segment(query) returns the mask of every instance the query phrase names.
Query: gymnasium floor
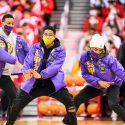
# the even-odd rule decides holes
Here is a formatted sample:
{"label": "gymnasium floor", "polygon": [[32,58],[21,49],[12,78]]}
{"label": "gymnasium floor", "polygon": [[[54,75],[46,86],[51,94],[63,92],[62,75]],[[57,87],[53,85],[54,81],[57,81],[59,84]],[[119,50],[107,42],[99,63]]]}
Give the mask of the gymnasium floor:
{"label": "gymnasium floor", "polygon": [[[28,118],[24,118],[18,119],[14,125],[63,125],[61,121],[63,119],[60,117],[43,117],[41,118],[32,117]],[[100,121],[100,119],[96,120],[90,119],[86,119],[78,118],[78,125],[123,125],[123,122],[119,121],[114,121],[101,119]],[[4,125],[2,124],[6,121],[1,119],[0,121],[0,125]]]}

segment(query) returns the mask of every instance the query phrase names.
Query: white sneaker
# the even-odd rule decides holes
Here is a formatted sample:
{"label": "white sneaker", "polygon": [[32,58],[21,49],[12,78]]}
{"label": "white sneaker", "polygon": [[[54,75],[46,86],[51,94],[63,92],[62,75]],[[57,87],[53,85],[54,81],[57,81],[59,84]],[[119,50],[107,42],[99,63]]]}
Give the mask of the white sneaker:
{"label": "white sneaker", "polygon": [[118,116],[113,110],[111,116],[112,121],[116,121]]}
{"label": "white sneaker", "polygon": [[2,125],[6,125],[7,122],[6,122]]}
{"label": "white sneaker", "polygon": [[65,125],[67,124],[61,123],[57,124],[60,125]]}
{"label": "white sneaker", "polygon": [[57,125],[67,125],[69,124],[60,123]]}

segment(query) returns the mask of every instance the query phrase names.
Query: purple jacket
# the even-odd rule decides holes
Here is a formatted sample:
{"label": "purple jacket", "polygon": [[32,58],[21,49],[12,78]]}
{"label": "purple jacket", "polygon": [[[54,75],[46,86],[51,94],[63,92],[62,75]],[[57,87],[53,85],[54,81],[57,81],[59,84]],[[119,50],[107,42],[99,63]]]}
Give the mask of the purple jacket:
{"label": "purple jacket", "polygon": [[[0,47],[0,66],[1,64],[0,70],[0,74],[2,74],[2,69],[3,71],[2,66],[3,64],[3,68],[6,62],[11,64],[15,64],[16,63],[16,59],[5,51],[6,50],[2,50]],[[0,75],[0,77],[1,77],[1,76]]]}
{"label": "purple jacket", "polygon": [[[52,81],[55,87],[56,92],[57,91],[62,88],[65,87],[64,78],[64,74],[62,70],[62,66],[64,62],[66,55],[64,48],[61,46],[58,47],[53,49],[49,56],[48,61],[47,59],[46,69],[45,69],[41,71],[40,70],[42,63],[43,55],[44,53],[42,48],[40,44],[40,43],[36,44],[30,49],[30,50],[28,54],[25,59],[23,67],[23,72],[24,72],[29,69],[33,69],[40,73],[42,77],[42,79],[45,79],[50,78]],[[29,93],[34,84],[36,80],[34,77],[28,80],[25,80],[23,84],[21,86],[21,90],[22,88],[25,92]]]}
{"label": "purple jacket", "polygon": [[29,48],[29,46],[24,39],[23,39],[19,36],[17,34],[16,41],[16,55],[20,63],[23,64],[24,62],[24,60],[29,51],[30,46]]}
{"label": "purple jacket", "polygon": [[99,80],[108,81],[106,82],[111,82],[111,85],[115,85],[120,87],[121,86],[123,81],[125,81],[125,71],[121,64],[118,62],[116,58],[115,58],[110,54],[106,56],[101,59],[100,59],[96,64],[93,60],[88,54],[88,51],[86,51],[81,57],[80,61],[82,74],[83,78],[85,78],[87,82],[87,84],[96,88],[100,89],[100,87],[98,83]]}
{"label": "purple jacket", "polygon": [[[22,65],[24,62],[24,60],[29,50],[29,48],[27,44],[21,37],[17,35],[16,40],[16,55],[18,59],[18,60]],[[0,35],[0,48],[1,48],[7,52],[8,52],[8,47],[5,39]],[[5,57],[0,60],[0,77],[3,71],[3,69],[5,65],[5,61],[3,60],[5,60],[7,55]]]}

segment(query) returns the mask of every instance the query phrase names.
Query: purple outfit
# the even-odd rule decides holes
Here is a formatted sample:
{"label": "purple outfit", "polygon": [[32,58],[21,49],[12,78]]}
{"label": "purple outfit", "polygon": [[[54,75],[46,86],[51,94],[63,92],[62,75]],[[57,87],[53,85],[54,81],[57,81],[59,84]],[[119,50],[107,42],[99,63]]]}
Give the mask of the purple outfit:
{"label": "purple outfit", "polygon": [[5,51],[6,50],[2,50],[0,47],[0,74],[1,74],[3,69],[2,69],[4,66],[6,62],[11,64],[15,64],[16,63],[16,59]]}
{"label": "purple outfit", "polygon": [[[62,88],[65,87],[64,78],[64,74],[62,70],[63,69],[61,69],[65,59],[66,55],[64,48],[61,46],[54,48],[51,52],[48,59],[47,60],[46,69],[45,69],[41,71],[40,71],[42,64],[44,52],[39,42],[38,44],[34,45],[30,50],[28,54],[25,59],[23,68],[23,72],[24,72],[29,69],[33,69],[37,71],[37,72],[41,74],[43,80],[44,79],[50,78],[51,79],[53,84],[54,84],[55,90],[57,91]],[[25,80],[21,87],[21,89],[28,93],[29,93],[33,86],[36,80],[33,76],[31,79],[27,80]]]}
{"label": "purple outfit", "polygon": [[123,81],[125,81],[125,71],[121,64],[117,61],[117,59],[110,54],[100,59],[96,62],[95,63],[91,57],[90,59],[89,53],[88,55],[89,51],[86,51],[81,57],[80,61],[82,73],[82,77],[86,79],[88,85],[89,85],[96,88],[100,89],[100,87],[98,83],[99,80],[108,81],[106,82],[111,82],[111,85],[115,85],[120,87],[121,86]]}
{"label": "purple outfit", "polygon": [[[16,55],[18,59],[18,60],[22,65],[24,62],[24,60],[29,50],[29,48],[26,42],[19,36],[17,36],[16,39]],[[3,70],[3,69],[5,65],[5,61],[3,60],[7,60],[7,57],[9,61],[10,57],[12,59],[11,62],[11,63],[15,63],[16,60],[15,60],[13,56],[13,60],[12,57],[8,56],[10,55],[6,53],[6,55],[5,53],[3,57],[1,56],[1,57],[0,62],[0,77],[1,77]],[[0,44],[1,44],[5,43],[5,47],[3,48],[1,48],[7,52],[8,52],[8,49],[7,44],[5,39],[0,35]],[[0,49],[1,53],[3,52],[1,50]],[[3,54],[0,54],[1,55],[2,55]]]}

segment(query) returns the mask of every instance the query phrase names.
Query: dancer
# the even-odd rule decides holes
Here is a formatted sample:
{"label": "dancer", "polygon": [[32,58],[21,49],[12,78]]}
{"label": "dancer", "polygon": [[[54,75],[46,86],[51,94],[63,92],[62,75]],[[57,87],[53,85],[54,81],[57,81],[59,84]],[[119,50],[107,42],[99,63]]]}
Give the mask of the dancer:
{"label": "dancer", "polygon": [[[97,96],[103,95],[104,93],[107,94],[109,107],[120,116],[124,123],[125,123],[125,109],[121,106],[119,104],[119,100],[118,100],[120,88],[124,79],[125,82],[125,71],[121,64],[119,63],[117,59],[107,52],[104,42],[104,40],[102,36],[98,34],[95,34],[90,41],[90,50],[87,51],[83,53],[80,60],[82,76],[87,81],[87,85],[81,90],[79,94],[74,97],[74,101],[76,109],[77,111],[81,103],[84,103],[93,98]],[[68,125],[71,124],[69,120],[68,116],[67,114],[63,120],[64,123]]]}
{"label": "dancer", "polygon": [[40,96],[48,96],[52,97],[56,99],[65,105],[67,113],[69,117],[69,121],[71,122],[71,125],[77,125],[77,122],[75,109],[72,95],[70,94],[65,86],[64,79],[64,74],[62,70],[62,66],[64,62],[66,54],[64,48],[60,45],[60,41],[55,37],[56,30],[51,26],[47,26],[43,28],[42,41],[32,47],[25,60],[23,68],[24,76],[26,80],[25,81],[22,85],[20,91],[15,99],[14,98],[13,104],[9,113],[8,114],[8,118],[6,124],[7,125],[13,125],[20,111],[31,101],[36,98]]}

